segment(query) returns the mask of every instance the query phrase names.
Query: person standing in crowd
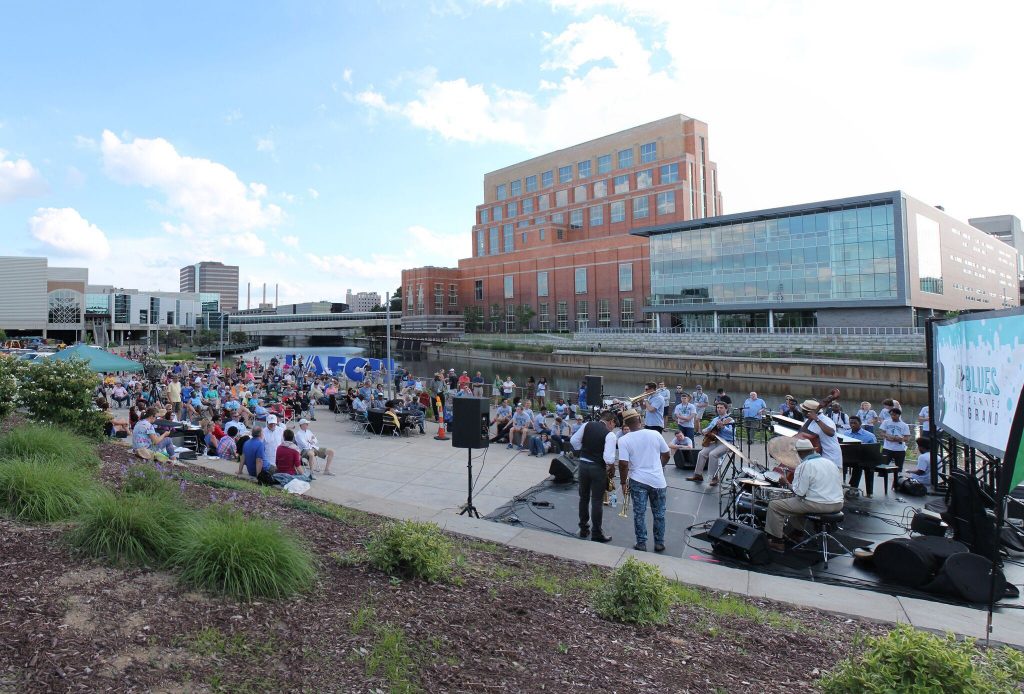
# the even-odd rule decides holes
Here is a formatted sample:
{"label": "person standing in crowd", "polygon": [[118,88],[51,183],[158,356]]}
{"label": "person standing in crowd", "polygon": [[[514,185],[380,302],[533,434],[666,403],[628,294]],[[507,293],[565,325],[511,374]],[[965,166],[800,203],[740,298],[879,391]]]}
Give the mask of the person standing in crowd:
{"label": "person standing in crowd", "polygon": [[603,533],[603,496],[606,491],[609,477],[613,475],[616,459],[615,415],[609,411],[601,415],[600,421],[592,421],[581,427],[571,436],[570,444],[580,457],[579,478],[579,537],[602,543],[610,542],[612,537]]}
{"label": "person standing in crowd", "polygon": [[694,427],[699,429],[702,425],[704,416],[709,404],[709,399],[707,395],[703,390],[702,385],[698,384],[691,396],[691,401],[694,406],[696,412],[695,416]]}
{"label": "person standing in crowd", "polygon": [[836,434],[835,425],[831,419],[820,411],[820,405],[817,401],[808,399],[803,402],[800,407],[807,419],[804,426],[805,430],[818,436],[821,449],[821,456],[831,461],[841,471],[843,466],[841,449]]}
{"label": "person standing in crowd", "polygon": [[647,551],[646,506],[650,502],[653,519],[654,551],[659,552],[665,551],[665,516],[667,497],[667,484],[663,469],[670,456],[670,450],[660,432],[641,426],[639,415],[633,409],[624,413],[624,425],[629,431],[618,439],[618,463],[621,486],[624,494],[629,493],[632,502],[635,539],[634,550]]}
{"label": "person standing in crowd", "polygon": [[791,487],[795,494],[793,497],[769,501],[766,519],[766,531],[769,537],[769,549],[780,553],[785,550],[784,537],[784,529],[787,522],[797,517],[801,518],[810,513],[833,513],[843,510],[843,493],[841,472],[832,463],[815,452],[811,441],[799,438],[795,443],[797,453],[801,460],[794,474],[794,479]]}
{"label": "person standing in crowd", "polygon": [[669,420],[673,406],[671,403],[671,393],[666,386],[664,381],[658,382],[658,392],[664,402],[664,406],[662,414],[663,423],[663,428],[668,425]]}
{"label": "person standing in crowd", "polygon": [[867,401],[860,402],[860,408],[857,410],[856,415],[860,420],[862,424],[862,428],[873,434],[874,432],[874,425],[879,415],[871,408],[871,403]]}
{"label": "person standing in crowd", "polygon": [[682,403],[682,397],[685,393],[682,385],[678,385],[675,387],[674,400],[674,405],[677,406]]}
{"label": "person standing in crowd", "polygon": [[168,394],[168,401],[171,405],[174,414],[179,415],[182,409],[182,387],[178,377],[173,376],[167,390]]}
{"label": "person standing in crowd", "polygon": [[794,396],[790,395],[786,395],[785,401],[780,407],[779,414],[785,417],[799,421],[803,421],[804,417]]}
{"label": "person standing in crowd", "polygon": [[[703,473],[706,467],[710,466],[709,471],[713,475],[709,486],[717,486],[718,482],[717,474],[721,457],[729,453],[729,448],[717,440],[709,445],[705,445],[700,451],[695,469],[692,475],[686,478],[689,481],[703,482]],[[730,443],[734,443],[734,421],[728,413],[728,407],[723,403],[718,403],[716,407],[717,415],[701,432],[706,435],[713,433],[716,439]]]}
{"label": "person standing in crowd", "polygon": [[[865,478],[865,491],[868,498],[872,497],[874,476],[874,467],[870,466],[862,467],[858,465],[853,468],[849,482],[849,487],[856,488],[859,486],[862,471]],[[876,444],[877,440],[873,433],[869,432],[863,427],[861,418],[856,415],[849,416],[850,430],[847,435],[856,439],[865,444]]]}
{"label": "person standing in crowd", "polygon": [[842,409],[841,405],[838,401],[834,401],[830,406],[829,417],[834,423],[836,431],[844,434],[850,431],[849,417]]}
{"label": "person standing in crowd", "polygon": [[664,429],[665,420],[664,418],[665,400],[662,396],[657,384],[653,382],[648,382],[645,387],[646,399],[644,403],[645,410],[644,421],[644,428],[656,431],[660,434]]}
{"label": "person standing in crowd", "polygon": [[502,397],[505,399],[513,399],[516,386],[511,375],[509,375],[502,384]]}
{"label": "person standing in crowd", "polygon": [[920,409],[917,419],[920,432],[922,437],[926,437],[930,436],[930,407],[926,405]]}
{"label": "person standing in crowd", "polygon": [[680,396],[680,402],[676,406],[673,415],[679,429],[685,437],[692,441],[695,436],[695,430],[696,410],[695,406],[691,403],[689,394],[682,392]]}
{"label": "person standing in crowd", "polygon": [[902,473],[906,455],[907,444],[910,440],[910,430],[909,425],[901,420],[902,410],[897,407],[893,407],[888,411],[889,419],[882,422],[879,426],[883,441],[882,449],[883,463],[887,464],[891,463],[897,466],[897,474]]}
{"label": "person standing in crowd", "polygon": [[731,398],[727,393],[724,388],[718,388],[715,403],[716,407],[719,403],[723,403],[727,406],[727,410],[731,411],[732,407],[732,402]]}
{"label": "person standing in crowd", "polygon": [[483,397],[484,393],[483,390],[484,389],[485,381],[480,371],[476,371],[475,376],[471,379],[473,394],[477,397]]}
{"label": "person standing in crowd", "polygon": [[768,408],[766,403],[757,393],[752,391],[744,402],[742,408],[748,448],[751,446],[755,431],[760,428],[761,416]]}
{"label": "person standing in crowd", "polygon": [[545,377],[540,377],[536,385],[536,398],[540,406],[546,406],[546,399],[547,383]]}

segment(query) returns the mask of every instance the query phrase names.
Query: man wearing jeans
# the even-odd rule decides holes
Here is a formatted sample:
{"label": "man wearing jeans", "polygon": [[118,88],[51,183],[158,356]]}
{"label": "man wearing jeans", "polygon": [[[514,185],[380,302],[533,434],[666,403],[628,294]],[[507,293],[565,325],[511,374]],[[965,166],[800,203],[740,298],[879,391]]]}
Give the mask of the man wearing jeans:
{"label": "man wearing jeans", "polygon": [[654,548],[656,552],[664,551],[666,499],[667,484],[663,470],[670,457],[670,451],[661,432],[644,428],[636,412],[631,410],[624,413],[624,426],[630,430],[618,440],[619,454],[618,466],[622,488],[628,490],[633,506],[633,517],[636,542],[634,549],[644,552],[647,548],[646,507],[649,499],[653,516]]}
{"label": "man wearing jeans", "polygon": [[616,438],[613,432],[617,421],[614,413],[606,412],[601,415],[600,421],[592,421],[578,428],[570,439],[570,443],[575,450],[579,451],[580,460],[579,473],[579,534],[581,538],[590,537],[593,541],[606,543],[613,539],[608,535],[604,534],[602,529],[603,513],[603,495],[606,490],[609,477],[613,472],[616,459]]}

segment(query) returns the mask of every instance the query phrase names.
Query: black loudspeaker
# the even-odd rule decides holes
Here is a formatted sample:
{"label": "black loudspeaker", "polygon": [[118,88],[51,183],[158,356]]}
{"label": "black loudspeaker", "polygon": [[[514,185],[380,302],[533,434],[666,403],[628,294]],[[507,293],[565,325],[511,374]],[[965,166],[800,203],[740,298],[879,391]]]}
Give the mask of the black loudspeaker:
{"label": "black loudspeaker", "polygon": [[995,582],[991,576],[992,562],[985,557],[967,552],[963,552],[950,555],[933,581],[924,587],[925,590],[961,599],[973,603],[988,603],[991,599],[993,583],[995,599],[999,600],[1006,595],[1007,584],[1001,569],[995,568]]}
{"label": "black loudspeaker", "polygon": [[553,475],[555,483],[562,484],[571,483],[574,481],[578,466],[576,462],[564,455],[560,455],[552,460],[549,469],[549,474]]}
{"label": "black loudspeaker", "polygon": [[680,449],[673,452],[673,460],[677,468],[681,470],[694,470],[696,466],[699,451],[695,449]]}
{"label": "black loudspeaker", "polygon": [[746,561],[755,564],[765,564],[770,562],[770,556],[765,533],[750,526],[719,518],[714,523],[708,534],[712,544],[713,551],[719,554]]}
{"label": "black loudspeaker", "polygon": [[587,399],[586,397],[586,407],[600,407],[603,403],[603,376],[586,375],[585,379]]}
{"label": "black loudspeaker", "polygon": [[452,397],[453,407],[451,429],[453,448],[474,449],[485,448],[489,446],[490,401],[484,398],[466,396]]}

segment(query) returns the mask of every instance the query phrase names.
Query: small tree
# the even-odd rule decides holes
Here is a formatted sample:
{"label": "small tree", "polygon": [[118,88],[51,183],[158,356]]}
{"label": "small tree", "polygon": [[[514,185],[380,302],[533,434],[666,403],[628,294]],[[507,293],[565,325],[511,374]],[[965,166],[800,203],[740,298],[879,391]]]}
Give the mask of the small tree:
{"label": "small tree", "polygon": [[39,359],[28,364],[19,375],[18,403],[27,408],[32,418],[38,421],[61,426],[86,436],[98,437],[102,434],[105,418],[104,413],[92,409],[92,397],[98,382],[97,375],[91,371],[87,363],[78,359],[63,360]]}
{"label": "small tree", "polygon": [[0,342],[7,340],[7,336],[6,332],[2,329],[0,329]]}
{"label": "small tree", "polygon": [[515,316],[517,328],[518,331],[526,331],[530,329],[530,323],[535,315],[536,315],[529,304],[523,304],[515,308]]}
{"label": "small tree", "polygon": [[213,331],[205,330],[200,330],[195,335],[193,341],[196,346],[209,346],[219,342],[219,334]]}
{"label": "small tree", "polygon": [[490,332],[497,332],[501,315],[502,309],[501,305],[497,303],[490,304]]}
{"label": "small tree", "polygon": [[239,331],[234,331],[229,334],[229,339],[230,343],[235,344],[239,344],[247,342],[249,340],[248,336],[245,332]]}
{"label": "small tree", "polygon": [[483,326],[483,312],[480,306],[468,306],[464,308],[465,328],[467,332],[479,332]]}
{"label": "small tree", "polygon": [[401,314],[403,307],[402,287],[399,286],[392,295],[390,301],[390,308],[391,312]]}
{"label": "small tree", "polygon": [[0,356],[0,420],[4,419],[14,410],[19,389],[19,377],[26,363],[15,359]]}

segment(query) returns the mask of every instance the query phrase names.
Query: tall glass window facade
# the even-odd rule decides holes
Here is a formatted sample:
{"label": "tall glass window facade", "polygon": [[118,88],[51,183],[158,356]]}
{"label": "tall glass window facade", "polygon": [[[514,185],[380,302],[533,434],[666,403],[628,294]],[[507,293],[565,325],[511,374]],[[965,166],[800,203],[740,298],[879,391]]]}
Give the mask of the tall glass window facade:
{"label": "tall glass window facade", "polygon": [[481,229],[477,231],[477,236],[476,253],[478,257],[486,255],[485,244],[486,244],[485,237],[485,231]]}
{"label": "tall glass window facade", "polygon": [[583,267],[581,268],[575,268],[574,273],[575,294],[583,294],[587,293],[587,268]]}
{"label": "tall glass window facade", "polygon": [[503,251],[508,254],[514,250],[514,225],[510,224],[503,225]]}
{"label": "tall glass window facade", "polygon": [[482,208],[480,211],[480,223],[485,224],[489,222],[489,208]]}
{"label": "tall glass window facade", "polygon": [[538,297],[548,297],[548,271],[541,271],[537,273],[537,293]]}
{"label": "tall glass window facade", "polygon": [[160,299],[156,297],[150,297],[150,324],[159,324],[160,314]]}
{"label": "tall glass window facade", "polygon": [[506,199],[507,195],[507,191],[506,184],[498,184],[496,191],[496,196],[498,200],[502,200]]}
{"label": "tall glass window facade", "polygon": [[49,292],[48,298],[48,322],[52,324],[76,324],[81,322],[82,296],[79,292],[66,289],[59,289]]}
{"label": "tall glass window facade", "polygon": [[499,253],[499,230],[496,226],[489,229],[489,255],[495,255]]}
{"label": "tall glass window facade", "polygon": [[652,293],[655,305],[779,303],[805,301],[896,299],[897,282],[893,204],[883,203],[864,207],[789,216],[658,235],[651,238]]}
{"label": "tall glass window facade", "polygon": [[124,294],[115,294],[114,301],[114,322],[124,324],[130,323],[130,295]]}
{"label": "tall glass window facade", "polygon": [[111,303],[112,295],[104,293],[86,293],[86,304],[85,309],[86,317],[108,317],[111,312]]}

